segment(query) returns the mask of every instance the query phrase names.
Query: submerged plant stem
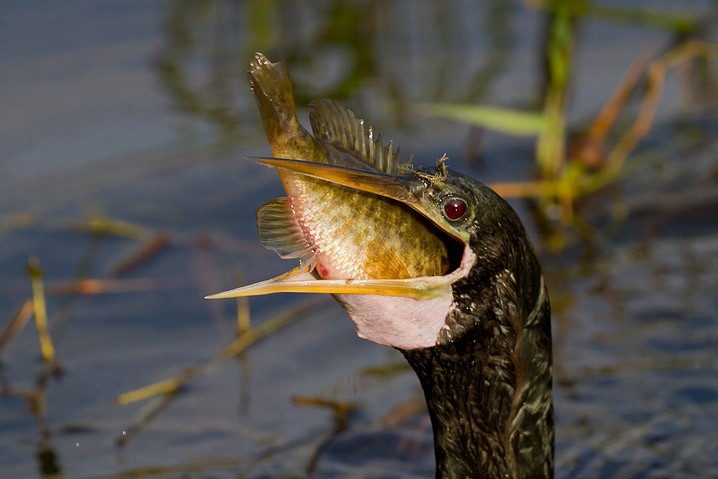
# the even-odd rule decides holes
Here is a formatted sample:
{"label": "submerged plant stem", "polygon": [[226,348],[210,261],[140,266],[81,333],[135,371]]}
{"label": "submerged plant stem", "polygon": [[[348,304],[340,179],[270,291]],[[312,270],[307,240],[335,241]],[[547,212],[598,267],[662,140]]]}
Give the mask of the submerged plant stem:
{"label": "submerged plant stem", "polygon": [[13,316],[6,326],[0,334],[0,357],[5,350],[14,339],[24,328],[29,321],[33,314],[34,308],[32,299],[27,299]]}
{"label": "submerged plant stem", "polygon": [[28,274],[31,280],[33,292],[33,306],[41,353],[44,364],[49,367],[54,368],[56,359],[54,346],[50,335],[47,318],[46,302],[44,291],[44,286],[40,264],[37,258],[31,258],[28,263]]}
{"label": "submerged plant stem", "polygon": [[222,349],[209,361],[199,366],[187,368],[177,376],[153,383],[121,394],[116,398],[116,402],[121,405],[125,405],[159,395],[175,393],[182,387],[199,376],[210,371],[222,363],[246,351],[248,347],[300,318],[308,312],[314,309],[318,302],[322,300],[313,298],[293,306],[264,322],[246,331]]}
{"label": "submerged plant stem", "polygon": [[647,72],[647,85],[646,92],[636,119],[608,156],[606,163],[609,170],[616,172],[622,168],[629,154],[646,134],[650,131],[661,96],[666,75],[669,70],[693,59],[702,57],[708,59],[718,60],[718,47],[701,41],[693,40],[684,43],[668,51],[650,65]]}
{"label": "submerged plant stem", "polygon": [[128,256],[120,260],[110,271],[110,275],[114,277],[122,276],[132,271],[145,264],[159,254],[167,249],[170,243],[170,236],[166,233],[158,232],[146,239]]}

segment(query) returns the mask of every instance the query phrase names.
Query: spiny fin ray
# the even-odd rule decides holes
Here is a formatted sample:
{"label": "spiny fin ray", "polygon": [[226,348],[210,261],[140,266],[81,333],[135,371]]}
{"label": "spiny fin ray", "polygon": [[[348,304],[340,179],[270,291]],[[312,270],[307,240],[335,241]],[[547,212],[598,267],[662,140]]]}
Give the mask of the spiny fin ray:
{"label": "spiny fin ray", "polygon": [[386,145],[382,144],[381,137],[362,119],[356,118],[353,112],[330,100],[315,100],[310,103],[309,119],[314,136],[320,141],[332,143],[358,155],[365,162],[376,170],[387,174],[397,174],[408,168],[404,163],[402,165],[399,150],[393,151],[393,144],[390,140]]}

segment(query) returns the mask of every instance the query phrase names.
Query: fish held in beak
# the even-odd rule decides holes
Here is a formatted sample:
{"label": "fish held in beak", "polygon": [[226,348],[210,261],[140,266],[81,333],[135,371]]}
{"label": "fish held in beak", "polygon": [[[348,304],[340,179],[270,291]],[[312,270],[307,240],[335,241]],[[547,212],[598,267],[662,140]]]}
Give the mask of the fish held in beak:
{"label": "fish held in beak", "polygon": [[[275,278],[220,293],[207,296],[206,299],[216,299],[263,295],[277,293],[290,293],[360,294],[386,296],[399,296],[418,300],[434,298],[450,292],[451,284],[466,273],[466,266],[474,262],[464,257],[458,267],[447,275],[408,278],[354,279],[322,279],[308,268],[296,268]],[[261,164],[284,170],[387,198],[408,206],[423,216],[430,215],[430,210],[423,205],[423,193],[433,176],[412,171],[397,175],[300,160],[264,157],[254,159]],[[442,227],[440,223],[434,225],[447,235],[453,237],[455,233]],[[469,248],[464,248],[464,255],[473,255]],[[446,240],[448,241],[461,241],[460,237]]]}
{"label": "fish held in beak", "polygon": [[442,206],[433,195],[446,177],[413,171],[409,163],[402,163],[391,142],[384,144],[374,129],[350,111],[331,101],[319,100],[308,105],[312,134],[298,123],[286,69],[258,53],[251,65],[250,80],[274,157],[257,159],[260,163],[277,169],[287,197],[272,199],[257,209],[257,224],[260,242],[283,258],[299,260],[300,266],[278,277],[206,297],[212,299],[262,295],[285,292],[333,294],[354,321],[358,335],[378,343],[408,349],[435,345],[453,303],[452,284],[467,275],[475,261],[465,230],[442,218]]}
{"label": "fish held in beak", "polygon": [[452,221],[447,221],[446,211],[441,211],[447,206],[440,200],[434,197],[434,191],[446,178],[445,156],[438,160],[435,174],[421,171],[407,170],[400,174],[391,174],[375,171],[314,162],[268,157],[259,157],[254,159],[260,164],[296,173],[396,201],[414,210],[424,219],[447,235],[462,243],[468,243],[470,236],[465,229],[455,227]]}

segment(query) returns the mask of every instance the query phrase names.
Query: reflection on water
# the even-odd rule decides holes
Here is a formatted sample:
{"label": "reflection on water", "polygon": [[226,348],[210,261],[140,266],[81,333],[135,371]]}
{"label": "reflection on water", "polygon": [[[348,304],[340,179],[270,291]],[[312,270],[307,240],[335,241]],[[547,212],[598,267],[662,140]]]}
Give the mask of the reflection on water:
{"label": "reflection on water", "polygon": [[[327,299],[315,311],[252,346],[240,361],[229,360],[190,382],[162,408],[151,402],[118,407],[113,403],[120,394],[206,364],[235,335],[236,309],[232,303],[206,303],[202,295],[278,274],[288,267],[257,242],[253,216],[257,206],[281,192],[273,172],[236,159],[266,152],[245,75],[248,60],[257,49],[289,63],[300,105],[316,97],[331,97],[350,105],[425,164],[448,150],[452,167],[470,171],[475,166],[462,164],[467,128],[415,117],[410,105],[420,101],[466,101],[522,107],[535,103],[542,81],[540,48],[544,16],[518,2],[404,1],[242,2],[177,0],[162,4],[118,4],[106,10],[78,1],[71,13],[53,5],[9,4],[0,31],[0,93],[6,114],[0,122],[0,324],[4,325],[32,293],[24,273],[29,256],[39,256],[45,275],[51,330],[65,374],[57,378],[44,373],[32,321],[2,350],[0,426],[1,477],[113,478],[118,477],[305,477],[309,467],[315,477],[432,477],[433,453],[418,383],[392,351],[357,339],[340,308]],[[543,255],[555,310],[557,446],[557,477],[718,477],[718,452],[712,426],[718,423],[718,316],[718,245],[713,214],[716,204],[716,123],[707,100],[699,117],[679,102],[680,84],[669,78],[657,129],[631,161],[630,177],[613,189],[585,200],[583,209],[593,229],[590,245],[579,244],[559,257]],[[674,38],[664,30],[602,20],[580,24],[571,118],[576,124],[596,111],[638,53]],[[521,177],[530,166],[530,144],[486,133],[478,146],[488,162],[472,175],[490,179]],[[288,295],[251,300],[253,323],[262,324],[305,299]],[[332,410],[294,405],[292,396],[329,399],[356,406],[338,429]],[[710,19],[711,2],[662,2],[630,2]],[[140,430],[131,429],[142,418],[152,419]]]}
{"label": "reflection on water", "polygon": [[610,256],[592,263],[598,274],[582,279],[586,284],[572,291],[572,307],[562,314],[558,329],[557,360],[559,387],[557,391],[558,449],[564,463],[570,465],[574,477],[712,477],[718,472],[716,442],[707,440],[718,417],[718,365],[713,352],[718,344],[715,316],[717,277],[714,259],[718,243],[711,235],[689,238],[666,239],[616,249]]}
{"label": "reflection on water", "polygon": [[[494,0],[479,6],[470,2],[453,1],[395,2],[356,1],[325,2],[309,10],[305,4],[291,1],[234,3],[219,1],[195,2],[186,0],[173,2],[165,24],[165,42],[156,60],[157,75],[178,110],[215,125],[220,140],[232,144],[242,138],[243,118],[255,118],[254,103],[246,96],[246,72],[249,59],[260,50],[273,59],[281,59],[292,73],[297,103],[303,106],[318,96],[348,101],[360,111],[371,112],[373,119],[390,112],[399,123],[406,123],[409,104],[419,98],[425,101],[462,101],[474,103],[484,99],[510,58],[514,41],[510,14],[521,7]],[[530,100],[532,92],[523,92],[512,99]],[[487,54],[476,55],[477,48]]]}

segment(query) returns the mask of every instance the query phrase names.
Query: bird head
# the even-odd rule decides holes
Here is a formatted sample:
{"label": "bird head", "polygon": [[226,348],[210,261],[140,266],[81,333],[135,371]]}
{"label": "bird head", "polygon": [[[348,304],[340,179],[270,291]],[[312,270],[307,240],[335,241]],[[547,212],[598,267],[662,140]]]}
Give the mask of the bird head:
{"label": "bird head", "polygon": [[[431,224],[447,245],[451,267],[446,275],[395,279],[325,280],[299,268],[272,279],[210,296],[211,299],[261,295],[282,292],[304,292],[336,294],[356,324],[359,335],[376,342],[406,349],[423,348],[450,341],[470,326],[463,321],[449,321],[466,313],[477,313],[471,309],[486,307],[492,303],[480,299],[484,294],[491,296],[495,277],[505,271],[524,270],[521,263],[531,247],[519,219],[511,207],[490,188],[466,176],[449,171],[443,156],[434,167],[416,170],[404,169],[398,174],[389,174],[328,164],[277,158],[258,158],[261,164],[374,194],[396,203],[397,207],[412,208],[421,220]],[[396,317],[397,324],[387,324],[387,318]]]}

